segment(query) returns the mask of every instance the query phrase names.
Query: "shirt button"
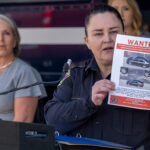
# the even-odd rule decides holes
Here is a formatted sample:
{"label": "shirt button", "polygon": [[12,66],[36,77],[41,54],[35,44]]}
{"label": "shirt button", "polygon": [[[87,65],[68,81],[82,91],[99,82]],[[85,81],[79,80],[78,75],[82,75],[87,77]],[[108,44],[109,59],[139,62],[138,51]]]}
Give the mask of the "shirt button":
{"label": "shirt button", "polygon": [[74,117],[77,121],[78,117],[76,114]]}

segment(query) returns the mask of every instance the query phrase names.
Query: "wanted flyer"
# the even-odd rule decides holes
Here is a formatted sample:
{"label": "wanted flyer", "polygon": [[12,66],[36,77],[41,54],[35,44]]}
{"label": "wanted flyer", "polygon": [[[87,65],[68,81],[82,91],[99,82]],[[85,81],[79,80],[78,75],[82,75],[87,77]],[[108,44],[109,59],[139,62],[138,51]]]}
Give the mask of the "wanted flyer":
{"label": "wanted flyer", "polygon": [[138,109],[150,110],[150,38],[137,37],[133,36],[121,35],[117,35],[115,46],[113,61],[112,68],[111,81],[113,81],[114,82],[116,86],[116,90],[114,91],[109,92],[109,97],[108,104]]}

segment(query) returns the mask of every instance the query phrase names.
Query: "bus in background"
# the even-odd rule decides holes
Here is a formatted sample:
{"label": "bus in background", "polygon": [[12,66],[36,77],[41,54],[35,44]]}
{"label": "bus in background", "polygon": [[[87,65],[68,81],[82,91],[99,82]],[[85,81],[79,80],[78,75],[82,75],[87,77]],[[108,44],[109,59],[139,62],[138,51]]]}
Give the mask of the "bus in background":
{"label": "bus in background", "polygon": [[16,22],[20,32],[21,36],[21,52],[20,57],[24,60],[28,62],[39,71],[42,76],[43,80],[46,82],[59,80],[61,76],[63,66],[67,59],[71,59],[73,62],[80,61],[90,58],[90,52],[85,45],[83,40],[84,34],[84,19],[90,8],[97,3],[101,3],[101,0],[95,1],[97,0],[18,0],[20,1],[14,0],[0,0],[0,13],[2,13],[12,17]]}

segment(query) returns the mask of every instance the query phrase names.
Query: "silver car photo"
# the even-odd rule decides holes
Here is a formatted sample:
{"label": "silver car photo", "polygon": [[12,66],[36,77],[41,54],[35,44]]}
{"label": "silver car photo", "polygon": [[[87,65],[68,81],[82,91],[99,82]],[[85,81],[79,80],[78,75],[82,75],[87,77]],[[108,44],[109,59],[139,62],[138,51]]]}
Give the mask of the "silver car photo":
{"label": "silver car photo", "polygon": [[143,82],[139,80],[128,80],[127,83],[129,85],[140,87],[143,87],[144,86],[144,82]]}
{"label": "silver car photo", "polygon": [[127,64],[138,66],[146,68],[150,67],[150,61],[146,58],[142,56],[138,56],[134,57],[129,57],[127,60]]}

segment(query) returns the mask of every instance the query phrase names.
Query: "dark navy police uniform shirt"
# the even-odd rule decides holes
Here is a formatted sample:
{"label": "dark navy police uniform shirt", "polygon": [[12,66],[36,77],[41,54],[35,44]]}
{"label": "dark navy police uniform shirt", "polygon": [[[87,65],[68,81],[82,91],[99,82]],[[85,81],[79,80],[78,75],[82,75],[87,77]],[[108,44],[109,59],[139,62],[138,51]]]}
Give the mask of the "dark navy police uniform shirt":
{"label": "dark navy police uniform shirt", "polygon": [[[99,69],[94,58],[86,62],[79,66],[72,68],[70,74],[65,77],[60,83],[58,87],[54,93],[53,99],[48,101],[48,102],[45,106],[45,117],[47,124],[54,126],[56,130],[62,135],[74,136],[78,136],[98,139],[115,142],[122,144],[129,145],[133,146],[138,144],[144,140],[144,139],[150,135],[150,111],[134,109],[116,106],[112,106],[107,104],[107,97],[101,106],[97,106],[92,102],[91,97],[91,91],[93,84],[97,81],[102,79]],[[110,79],[110,76],[107,78]]]}

